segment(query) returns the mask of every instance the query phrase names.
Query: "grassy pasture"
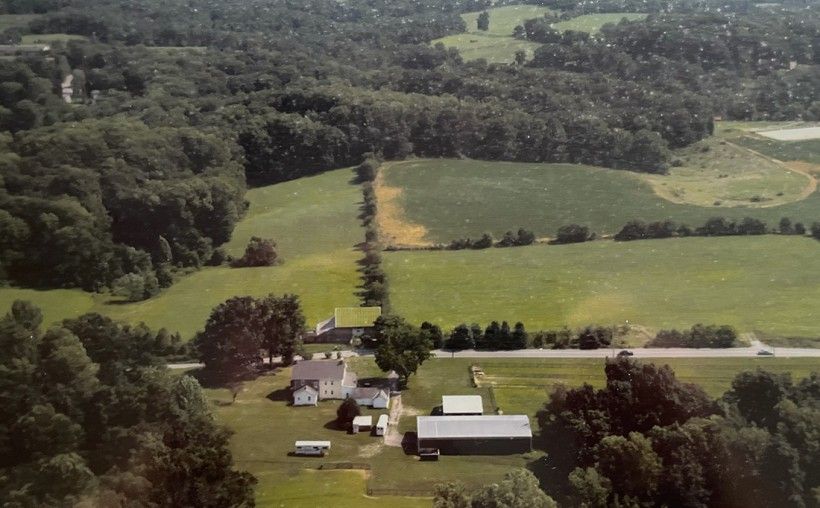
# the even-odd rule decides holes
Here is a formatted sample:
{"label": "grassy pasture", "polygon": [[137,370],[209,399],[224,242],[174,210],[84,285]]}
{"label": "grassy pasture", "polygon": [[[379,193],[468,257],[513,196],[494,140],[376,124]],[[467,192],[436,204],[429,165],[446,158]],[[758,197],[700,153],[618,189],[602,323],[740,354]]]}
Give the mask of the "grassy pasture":
{"label": "grassy pasture", "polygon": [[[751,205],[767,205],[776,199],[792,198],[809,182],[806,177],[775,166],[742,150],[730,148],[739,161],[758,159],[755,170],[745,170],[743,164],[730,161],[709,166],[704,154],[692,154],[689,167],[677,168],[669,177],[652,176],[580,165],[515,163],[444,159],[407,161],[388,165],[383,171],[384,186],[396,190],[391,208],[398,209],[402,220],[393,223],[393,230],[383,231],[387,237],[401,238],[412,225],[423,231],[424,241],[445,243],[467,236],[475,238],[487,231],[499,238],[506,231],[524,227],[543,237],[553,236],[559,227],[571,223],[586,225],[599,234],[615,234],[628,220],[643,219],[648,221],[667,219],[697,227],[713,215],[739,219],[752,215],[774,226],[783,215],[808,224],[820,218],[820,194],[815,192],[806,198],[779,206],[755,207]],[[689,199],[704,203],[731,197],[746,198],[748,206],[703,206],[673,202],[658,195],[652,187],[662,192],[681,192]],[[753,204],[747,200],[758,193],[772,200]],[[773,189],[784,193],[779,198]],[[718,178],[725,173],[729,178]],[[710,154],[719,154],[716,148]],[[715,142],[715,147],[725,148]]]}
{"label": "grassy pasture", "polygon": [[441,43],[448,47],[456,47],[464,60],[473,60],[483,58],[492,63],[509,63],[514,61],[515,52],[524,49],[529,59],[539,44],[528,41],[518,40],[511,37],[514,28],[528,19],[540,17],[549,12],[549,8],[531,5],[510,5],[486,10],[490,16],[488,31],[481,31],[477,29],[477,18],[482,11],[461,14],[466,26],[467,32],[448,36],[431,41],[431,44]]}
{"label": "grassy pasture", "polygon": [[771,335],[794,337],[817,337],[820,333],[816,312],[820,297],[820,244],[809,238],[765,236],[652,240],[621,243],[604,241],[562,246],[539,246],[473,251],[402,251],[385,253],[384,266],[390,282],[392,309],[415,323],[426,320],[448,327],[475,321],[484,326],[492,320],[521,321],[531,330],[593,324],[612,325],[627,322],[653,328],[688,327],[696,323],[732,324],[743,332],[759,331]]}
{"label": "grassy pasture", "polygon": [[467,27],[467,32],[478,32],[493,35],[510,36],[517,25],[523,25],[524,21],[528,19],[538,18],[552,11],[548,8],[535,5],[517,4],[488,9],[489,17],[489,29],[485,32],[477,30],[477,20],[482,11],[466,13],[461,15]]}
{"label": "grassy pasture", "polygon": [[609,23],[617,24],[624,18],[630,21],[642,20],[646,18],[648,14],[636,13],[602,13],[600,14],[589,14],[556,23],[553,25],[556,30],[562,31],[566,31],[570,30],[591,33],[599,31],[602,26]]}
{"label": "grassy pasture", "polygon": [[677,151],[675,157],[684,164],[679,167],[672,167],[668,175],[644,175],[659,196],[674,202],[701,206],[740,207],[771,207],[804,199],[811,190],[809,177],[772,160],[768,157],[754,153],[721,139],[710,138]]}
{"label": "grassy pasture", "polygon": [[[429,506],[430,498],[418,497],[382,496],[376,491],[373,497],[364,496],[366,487],[431,494],[435,483],[457,480],[476,486],[499,480],[508,471],[543,456],[539,451],[525,455],[469,457],[443,456],[439,462],[419,462],[413,455],[405,455],[400,448],[384,446],[381,438],[364,435],[351,435],[331,427],[338,401],[327,401],[316,407],[288,407],[287,392],[290,369],[283,370],[248,383],[232,405],[227,390],[211,389],[206,391],[218,421],[234,430],[231,446],[238,467],[251,471],[259,480],[256,503],[260,506],[314,506],[327,504],[341,507],[366,506],[391,506],[404,507]],[[410,380],[409,387],[402,394],[404,413],[400,427],[402,431],[415,430],[414,414],[427,414],[440,403],[442,394],[481,394],[486,411],[493,411],[493,399],[508,414],[526,414],[533,416],[546,400],[548,391],[558,382],[573,386],[587,382],[599,387],[604,384],[603,359],[484,359],[440,358],[427,361]],[[671,359],[667,361],[683,380],[701,384],[711,396],[718,396],[726,390],[736,372],[761,366],[780,372],[792,372],[796,380],[818,367],[816,359]],[[328,439],[332,441],[331,453],[325,458],[291,457],[287,455],[296,439]],[[369,476],[360,471],[316,470],[320,464],[346,461],[370,464]],[[357,358],[350,361],[351,366],[361,377],[377,375],[378,370],[371,358]],[[481,365],[486,374],[482,388],[472,388],[467,368],[474,363]],[[365,410],[365,414],[378,414],[378,411]],[[495,398],[490,395],[490,384]]]}
{"label": "grassy pasture", "polygon": [[247,215],[238,225],[226,250],[235,255],[241,255],[249,238],[253,235],[276,239],[284,264],[271,267],[249,268],[208,267],[186,276],[158,296],[144,302],[126,303],[111,302],[105,295],[93,295],[77,290],[28,291],[11,288],[0,288],[0,302],[6,309],[15,298],[26,298],[42,307],[49,322],[93,311],[130,322],[144,322],[155,329],[162,327],[179,332],[187,339],[203,326],[212,308],[229,297],[247,295],[262,296],[270,292],[299,294],[309,325],[330,315],[335,306],[357,305],[356,288],[359,282],[356,262],[362,255],[355,247],[364,237],[356,217],[361,196],[360,188],[350,183],[354,175],[349,169],[341,169],[313,177],[251,190],[246,194],[251,206]]}

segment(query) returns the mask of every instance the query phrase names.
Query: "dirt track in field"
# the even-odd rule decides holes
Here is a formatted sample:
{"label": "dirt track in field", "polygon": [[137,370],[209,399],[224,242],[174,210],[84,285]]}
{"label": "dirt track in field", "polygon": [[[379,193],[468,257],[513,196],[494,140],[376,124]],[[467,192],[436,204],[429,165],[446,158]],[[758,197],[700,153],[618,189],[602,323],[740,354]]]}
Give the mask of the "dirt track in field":
{"label": "dirt track in field", "polygon": [[377,212],[376,223],[382,243],[388,246],[403,247],[420,247],[433,245],[426,238],[427,230],[423,225],[410,222],[405,216],[400,200],[402,188],[388,186],[384,180],[384,172],[389,166],[389,162],[381,166],[373,183],[373,187],[377,202]]}

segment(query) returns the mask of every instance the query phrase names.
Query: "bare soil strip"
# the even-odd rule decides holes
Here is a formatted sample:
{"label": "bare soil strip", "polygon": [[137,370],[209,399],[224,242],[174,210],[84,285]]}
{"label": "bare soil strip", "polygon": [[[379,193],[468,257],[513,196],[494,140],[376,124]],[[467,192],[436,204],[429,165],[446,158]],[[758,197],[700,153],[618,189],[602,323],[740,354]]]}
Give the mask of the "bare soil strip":
{"label": "bare soil strip", "polygon": [[426,247],[434,244],[426,239],[427,229],[423,225],[410,222],[405,216],[400,200],[402,188],[388,186],[384,180],[384,172],[392,164],[386,163],[380,167],[373,183],[373,187],[378,204],[376,222],[381,241],[387,246],[398,247]]}

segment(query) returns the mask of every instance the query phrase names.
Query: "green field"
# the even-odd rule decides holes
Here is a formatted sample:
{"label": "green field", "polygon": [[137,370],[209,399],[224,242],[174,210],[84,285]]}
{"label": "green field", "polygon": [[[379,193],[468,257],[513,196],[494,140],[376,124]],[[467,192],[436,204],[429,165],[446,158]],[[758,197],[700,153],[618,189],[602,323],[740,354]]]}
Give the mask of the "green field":
{"label": "green field", "polygon": [[489,17],[489,27],[486,32],[477,30],[477,19],[482,11],[467,13],[461,15],[467,27],[467,32],[479,32],[483,34],[492,35],[510,36],[517,25],[522,25],[528,19],[532,19],[541,17],[546,14],[552,11],[548,8],[534,5],[516,4],[488,9]]}
{"label": "green field", "polygon": [[591,33],[599,31],[602,26],[609,23],[617,24],[624,18],[630,21],[641,20],[646,18],[648,14],[636,13],[604,13],[602,14],[590,14],[584,15],[554,24],[555,29],[561,31],[566,31],[570,30]]}
{"label": "green field", "polygon": [[807,168],[816,174],[820,173],[820,139],[793,141],[781,141],[769,138],[756,134],[759,130],[771,130],[779,128],[795,128],[816,126],[816,123],[796,122],[745,122],[723,121],[716,123],[716,134],[737,144],[756,151],[767,156],[784,161],[802,161],[815,166],[814,168]]}
{"label": "green field", "polygon": [[88,41],[87,37],[81,35],[67,34],[61,34],[57,33],[55,34],[35,34],[23,35],[21,42],[23,44],[36,44],[40,43],[47,44],[58,42],[66,43],[73,40],[84,41]]}
{"label": "green field", "polygon": [[515,53],[520,50],[524,50],[529,59],[540,44],[516,39],[511,36],[515,27],[522,24],[527,19],[538,18],[549,12],[549,8],[530,5],[510,5],[486,10],[490,14],[489,28],[486,32],[477,29],[477,19],[481,11],[462,14],[462,18],[466,23],[467,32],[444,37],[432,41],[431,44],[441,43],[448,47],[456,47],[464,60],[474,60],[483,58],[492,63],[510,63],[514,61]]}
{"label": "green field", "polygon": [[[258,506],[340,506],[389,506],[404,507],[429,506],[430,498],[383,495],[378,492],[431,494],[435,483],[458,480],[474,487],[498,480],[510,469],[523,466],[543,455],[535,452],[522,456],[442,456],[439,462],[420,462],[412,455],[405,455],[400,448],[385,446],[381,438],[364,435],[351,435],[331,427],[338,401],[327,401],[316,407],[290,407],[287,400],[290,369],[283,369],[274,375],[261,377],[247,385],[233,405],[226,390],[207,390],[218,421],[234,430],[231,446],[238,467],[249,470],[258,477],[257,500]],[[442,394],[482,394],[486,413],[492,411],[497,403],[507,414],[535,414],[547,399],[547,392],[558,382],[573,386],[587,382],[600,387],[604,383],[603,359],[441,359],[427,361],[410,380],[408,388],[402,394],[404,410],[400,425],[401,432],[416,430],[414,414],[428,414],[440,403]],[[790,372],[797,380],[819,367],[816,359],[753,358],[749,359],[672,359],[658,363],[669,363],[682,380],[699,383],[715,398],[727,389],[736,373],[762,365],[778,372]],[[332,441],[331,453],[325,458],[291,457],[287,455],[296,439],[327,439]],[[369,479],[359,471],[317,471],[318,465],[335,462],[365,463],[370,465]],[[373,359],[356,358],[350,361],[351,367],[362,377],[378,375]],[[487,375],[480,382],[486,387],[472,388],[467,368],[474,363],[481,365]],[[365,497],[367,486],[374,489],[374,497]],[[378,411],[365,410],[366,414],[378,415]]]}
{"label": "green field", "polygon": [[409,251],[387,252],[383,263],[390,282],[392,310],[414,322],[429,321],[448,327],[473,321],[485,326],[492,320],[521,321],[531,330],[592,324],[613,325],[627,322],[653,328],[688,327],[696,323],[732,324],[743,332],[760,331],[767,334],[797,337],[817,337],[820,333],[816,312],[820,298],[820,244],[810,238],[767,236],[652,240],[620,243],[605,241],[559,246],[538,246],[472,251]]}
{"label": "green field", "polygon": [[[498,238],[506,231],[523,227],[533,231],[540,237],[552,237],[560,226],[572,223],[585,225],[598,234],[614,234],[627,222],[634,219],[653,220],[669,219],[692,226],[702,225],[709,217],[722,216],[738,219],[748,216],[760,218],[773,227],[783,215],[808,224],[820,219],[820,195],[816,192],[805,199],[779,206],[751,207],[700,206],[673,202],[658,195],[652,188],[667,182],[672,187],[687,187],[702,200],[710,192],[740,195],[762,193],[755,179],[730,178],[736,185],[694,192],[704,184],[686,180],[692,175],[681,174],[663,179],[657,176],[652,184],[647,175],[581,165],[514,163],[467,160],[436,159],[392,163],[383,170],[383,185],[394,189],[395,199],[383,210],[390,210],[401,219],[381,228],[388,243],[445,243],[468,236],[475,238],[488,231]],[[775,180],[782,190],[793,192],[797,181],[807,182],[806,176],[790,175],[783,170]],[[422,231],[413,238],[407,238],[407,231]],[[704,173],[714,176],[715,171],[703,169]],[[698,173],[698,163],[691,173]],[[380,215],[383,202],[380,194]],[[766,196],[776,194],[769,190]]]}
{"label": "green field", "polygon": [[252,190],[246,196],[250,203],[248,214],[237,226],[227,251],[240,256],[251,235],[276,239],[284,263],[274,267],[249,268],[209,267],[186,276],[158,296],[146,301],[128,304],[112,303],[103,295],[93,295],[77,290],[68,290],[36,292],[7,288],[0,289],[0,303],[7,307],[13,300],[22,296],[42,306],[49,322],[93,310],[129,322],[144,322],[155,329],[162,327],[181,332],[186,339],[203,327],[212,308],[228,298],[239,295],[262,296],[269,293],[295,293],[300,295],[309,326],[331,315],[335,306],[357,305],[356,288],[359,283],[356,262],[362,255],[355,247],[364,238],[357,217],[361,194],[359,186],[350,183],[354,175],[349,169],[341,169],[317,176]]}
{"label": "green field", "polygon": [[32,20],[36,19],[39,15],[33,14],[4,14],[0,16],[0,31],[4,31],[10,28],[21,28],[26,27]]}

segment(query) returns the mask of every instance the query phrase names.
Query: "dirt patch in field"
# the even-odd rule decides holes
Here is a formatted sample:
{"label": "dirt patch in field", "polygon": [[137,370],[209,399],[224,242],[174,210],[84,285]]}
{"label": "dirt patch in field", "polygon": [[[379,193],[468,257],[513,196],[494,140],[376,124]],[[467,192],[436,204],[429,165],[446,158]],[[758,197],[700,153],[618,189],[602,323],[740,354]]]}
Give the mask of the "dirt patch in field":
{"label": "dirt patch in field", "polygon": [[381,240],[386,246],[403,247],[423,247],[432,245],[432,243],[426,240],[427,229],[422,225],[413,223],[406,218],[400,200],[402,189],[398,187],[391,187],[384,182],[384,173],[390,164],[384,164],[379,170],[373,185],[377,201],[377,211],[376,224],[378,228]]}
{"label": "dirt patch in field", "polygon": [[[791,169],[798,172],[805,174],[813,178],[819,176],[820,176],[820,165],[807,162],[803,161],[788,161],[784,164]],[[816,181],[815,186],[816,188]]]}
{"label": "dirt patch in field", "polygon": [[358,450],[358,456],[361,458],[372,458],[380,452],[382,445],[381,443],[376,442],[364,446],[360,446]]}

